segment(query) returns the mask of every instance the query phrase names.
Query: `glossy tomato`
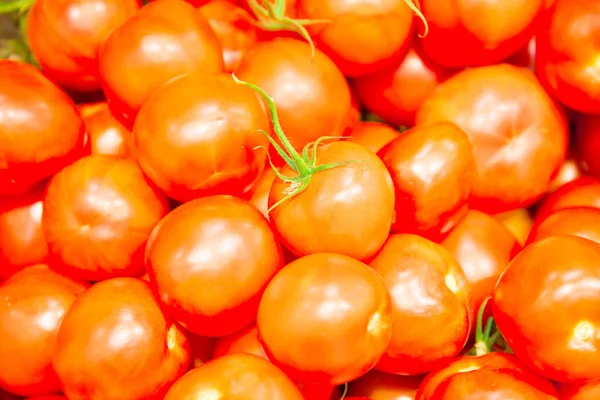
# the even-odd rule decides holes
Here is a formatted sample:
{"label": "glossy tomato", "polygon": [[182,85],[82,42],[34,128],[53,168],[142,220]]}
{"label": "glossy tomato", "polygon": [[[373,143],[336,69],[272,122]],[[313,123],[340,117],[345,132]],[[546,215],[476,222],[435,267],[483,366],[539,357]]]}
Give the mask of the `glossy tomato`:
{"label": "glossy tomato", "polygon": [[351,382],[348,389],[349,399],[386,400],[415,400],[417,390],[422,378],[417,376],[415,377],[402,377],[373,370]]}
{"label": "glossy tomato", "polygon": [[349,129],[348,133],[349,141],[365,146],[375,153],[376,153],[392,141],[400,136],[400,132],[397,130],[383,123],[366,121],[364,122],[359,122]]}
{"label": "glossy tomato", "polygon": [[106,102],[85,104],[81,106],[80,110],[89,138],[92,155],[106,155],[124,157],[133,157],[133,139],[131,131],[126,128],[112,115]]}
{"label": "glossy tomato", "polygon": [[520,208],[518,209],[494,215],[494,217],[504,225],[514,236],[521,245],[524,245],[531,231],[533,224],[533,217],[529,209],[525,208]]}
{"label": "glossy tomato", "polygon": [[545,198],[538,209],[536,216],[536,220],[543,220],[549,215],[557,211],[564,209],[578,207],[589,207],[600,208],[600,180],[589,176],[583,176],[566,184]]}
{"label": "glossy tomato", "polygon": [[459,73],[442,84],[425,102],[417,115],[417,125],[447,120],[454,122],[468,134],[474,149],[478,174],[470,202],[474,208],[491,213],[496,213],[530,205],[546,192],[551,181],[566,157],[568,142],[568,132],[564,114],[544,91],[530,71],[505,64],[469,69]]}
{"label": "glossy tomato", "polygon": [[531,232],[527,242],[531,243],[549,237],[565,235],[573,235],[591,240],[600,244],[600,208],[584,207],[578,207],[555,211],[542,220],[538,220]]}
{"label": "glossy tomato", "polygon": [[[580,163],[584,170],[595,176],[600,177],[600,148],[600,116],[582,114],[578,114],[575,134],[576,158]],[[600,48],[598,53],[600,56]]]}
{"label": "glossy tomato", "polygon": [[261,300],[258,312],[257,323],[260,338],[270,359],[293,379],[301,382],[339,384],[359,377],[372,368],[378,361],[389,345],[392,331],[392,303],[384,281],[375,271],[364,264],[349,257],[331,253],[322,253],[303,257],[287,265],[276,275],[268,286]]}
{"label": "glossy tomato", "polygon": [[250,199],[248,201],[254,206],[269,220],[268,203],[269,195],[273,182],[275,181],[276,175],[272,168],[265,168],[253,186]]}
{"label": "glossy tomato", "polygon": [[215,73],[223,70],[223,62],[221,50],[217,37],[204,17],[190,5],[181,0],[159,0],[143,7],[138,13],[112,32],[100,49],[99,62],[99,72],[103,89],[107,97],[112,113],[128,128],[132,127],[137,113],[142,104],[150,94],[168,80],[185,73],[197,70],[209,73]]}
{"label": "glossy tomato", "polygon": [[47,265],[36,265],[21,270],[0,285],[0,387],[17,394],[26,396],[50,394],[60,392],[60,384],[52,366],[52,358],[54,354],[57,332],[63,316],[71,306],[78,295],[86,289],[86,284],[68,278],[51,271]]}
{"label": "glossy tomato", "polygon": [[36,184],[56,173],[82,155],[85,143],[85,128],[74,104],[69,97],[30,65],[6,60],[0,60],[0,148],[0,196],[23,194]]}
{"label": "glossy tomato", "polygon": [[78,297],[63,319],[56,342],[53,365],[60,379],[65,395],[71,400],[89,399],[91,393],[99,398],[119,400],[163,399],[166,391],[173,382],[187,370],[190,359],[189,342],[182,330],[163,313],[147,283],[133,278],[115,278],[96,284]]}
{"label": "glossy tomato", "polygon": [[[573,157],[573,155],[569,155],[567,159],[563,164],[556,175],[552,181],[550,186],[549,191],[554,191],[558,189],[564,185],[580,177],[583,171],[576,161]],[[581,159],[583,159],[583,154],[579,152]]]}
{"label": "glossy tomato", "polygon": [[52,179],[47,189],[42,220],[43,229],[52,256],[60,262],[60,268],[70,275],[94,281],[120,276],[139,276],[144,271],[143,254],[146,241],[153,228],[168,211],[167,199],[148,182],[135,162],[131,160],[107,156],[88,156],[64,169]]}
{"label": "glossy tomato", "polygon": [[600,398],[600,381],[596,380],[588,382],[581,384],[571,384],[573,385],[564,384],[559,387],[560,399],[563,400],[586,400]]}

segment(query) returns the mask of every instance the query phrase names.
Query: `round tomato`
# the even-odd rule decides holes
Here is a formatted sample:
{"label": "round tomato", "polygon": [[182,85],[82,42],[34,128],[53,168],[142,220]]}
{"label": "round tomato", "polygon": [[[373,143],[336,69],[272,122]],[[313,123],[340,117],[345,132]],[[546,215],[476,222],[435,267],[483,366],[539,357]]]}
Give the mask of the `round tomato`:
{"label": "round tomato", "polygon": [[400,136],[400,132],[397,130],[389,126],[382,123],[364,121],[366,122],[360,122],[354,125],[347,133],[350,141],[365,146],[375,153],[376,153],[392,141]]}
{"label": "round tomato", "polygon": [[269,220],[268,204],[268,200],[271,187],[276,177],[275,171],[271,168],[265,168],[253,186],[250,199],[248,201],[254,206]]}
{"label": "round tomato", "polygon": [[533,218],[529,210],[525,208],[520,208],[518,209],[494,215],[494,217],[504,225],[517,240],[519,244],[524,245],[531,231],[533,224]]}
{"label": "round tomato", "polygon": [[549,215],[557,211],[564,209],[578,207],[587,207],[600,208],[600,180],[589,176],[583,176],[564,185],[552,193],[544,199],[539,208],[536,215],[536,220],[540,221],[544,219]]}
{"label": "round tomato", "polygon": [[468,134],[474,149],[478,174],[471,196],[471,203],[474,208],[490,213],[496,213],[530,205],[546,192],[552,179],[566,158],[568,142],[568,131],[564,114],[544,91],[530,71],[505,64],[469,69],[459,73],[442,84],[425,102],[417,114],[417,125],[448,120],[454,122]]}
{"label": "round tomato", "polygon": [[[576,157],[582,166],[584,170],[595,176],[600,177],[600,148],[600,116],[584,114],[578,114],[575,135]],[[598,55],[600,56],[600,47]]]}
{"label": "round tomato", "polygon": [[269,359],[258,337],[258,330],[256,325],[249,325],[248,327],[229,335],[220,337],[216,342],[213,358],[218,358],[226,355],[239,353],[252,354],[267,360]]}
{"label": "round tomato", "polygon": [[560,397],[561,400],[588,400],[593,399],[600,398],[600,381],[596,380],[580,384],[570,384],[572,385],[565,384],[561,385],[559,389]]}
{"label": "round tomato", "polygon": [[531,233],[528,239],[528,243],[532,243],[549,237],[565,235],[577,236],[591,240],[600,244],[600,208],[584,207],[575,207],[556,211],[542,220],[538,220]]}
{"label": "round tomato", "polygon": [[357,400],[361,399],[374,400],[414,400],[419,385],[422,379],[421,377],[402,377],[373,370],[353,381],[349,384],[348,393],[350,397],[345,399],[349,400],[353,398]]}
{"label": "round tomato", "polygon": [[166,391],[173,382],[187,370],[190,359],[189,341],[180,327],[164,315],[147,283],[133,278],[115,278],[96,284],[80,295],[64,317],[58,333],[53,361],[53,365],[60,379],[65,395],[72,400],[89,399],[92,393],[94,397],[116,400],[156,400],[163,399]]}
{"label": "round tomato", "polygon": [[144,266],[143,255],[145,244],[153,228],[168,211],[167,199],[148,182],[135,162],[131,160],[107,156],[88,156],[67,167],[54,177],[48,186],[43,205],[42,227],[52,256],[60,262],[58,266],[66,273],[83,279],[96,281],[119,276],[138,276],[142,274]]}
{"label": "round tomato", "polygon": [[80,111],[89,137],[92,155],[107,155],[125,157],[133,157],[133,139],[131,131],[126,128],[112,115],[106,102],[86,104],[80,107]]}
{"label": "round tomato", "polygon": [[86,289],[86,285],[53,272],[45,265],[36,265],[21,270],[0,285],[0,387],[19,395],[28,396],[50,394],[60,392],[60,384],[52,366],[52,358],[55,353],[55,345],[58,329],[64,315],[74,302],[76,297]]}

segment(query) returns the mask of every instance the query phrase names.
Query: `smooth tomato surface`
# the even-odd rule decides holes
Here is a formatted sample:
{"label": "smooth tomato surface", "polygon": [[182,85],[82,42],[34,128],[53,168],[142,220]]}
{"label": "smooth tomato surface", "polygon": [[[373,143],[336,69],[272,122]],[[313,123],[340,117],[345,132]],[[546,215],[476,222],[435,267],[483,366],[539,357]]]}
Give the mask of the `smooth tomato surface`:
{"label": "smooth tomato surface", "polygon": [[91,155],[106,155],[124,157],[133,157],[134,150],[132,132],[126,128],[112,115],[106,102],[85,104],[80,107],[80,112],[88,134],[91,148]]}
{"label": "smooth tomato surface", "polygon": [[577,117],[575,135],[575,156],[584,170],[597,177],[600,177],[600,148],[600,116],[585,114],[579,114]]}
{"label": "smooth tomato surface", "polygon": [[600,208],[600,180],[590,176],[583,176],[564,185],[546,197],[540,205],[537,211],[536,218],[539,221],[544,219],[549,215],[557,211],[564,209],[578,207],[587,207]]}
{"label": "smooth tomato surface", "polygon": [[258,178],[254,185],[253,184],[251,195],[248,201],[254,206],[269,220],[268,204],[269,194],[274,181],[275,181],[276,175],[272,168],[265,168]]}
{"label": "smooth tomato surface", "polygon": [[538,220],[536,224],[533,228],[528,239],[529,244],[541,240],[548,237],[567,235],[576,236],[591,240],[600,244],[600,208],[584,207],[575,207],[556,211],[542,220]]}
{"label": "smooth tomato surface", "polygon": [[255,325],[251,325],[235,333],[218,338],[216,342],[213,357],[218,358],[226,355],[239,353],[252,354],[267,360],[269,359],[258,337],[258,329]]}
{"label": "smooth tomato surface", "polygon": [[573,157],[573,155],[569,155],[569,157],[565,161],[552,181],[549,191],[552,192],[558,189],[564,185],[580,177],[583,173],[582,169],[578,163]]}
{"label": "smooth tomato surface", "polygon": [[349,137],[349,141],[362,145],[368,148],[375,153],[376,153],[392,141],[400,136],[400,132],[386,124],[376,122],[362,121],[364,122],[359,122],[349,129],[347,135]]}
{"label": "smooth tomato surface", "polygon": [[402,377],[373,370],[349,383],[348,394],[352,397],[347,397],[348,400],[353,399],[357,400],[361,399],[374,400],[415,400],[417,390],[422,378],[418,376],[410,377]]}

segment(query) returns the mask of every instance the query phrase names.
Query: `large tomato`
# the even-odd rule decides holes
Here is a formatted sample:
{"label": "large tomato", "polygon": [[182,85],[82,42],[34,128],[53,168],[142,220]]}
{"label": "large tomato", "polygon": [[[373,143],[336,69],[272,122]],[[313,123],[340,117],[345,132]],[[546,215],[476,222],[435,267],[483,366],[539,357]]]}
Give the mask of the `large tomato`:
{"label": "large tomato", "polygon": [[67,167],[54,177],[48,186],[43,205],[42,223],[45,236],[52,256],[60,262],[60,266],[67,274],[94,281],[120,276],[139,276],[144,268],[143,258],[144,246],[153,228],[168,211],[167,198],[148,183],[139,167],[132,160],[106,156],[88,156]]}
{"label": "large tomato", "polygon": [[360,122],[351,127],[347,132],[349,141],[360,144],[368,148],[375,153],[376,153],[392,141],[400,136],[400,132],[388,125],[381,123],[364,121],[366,122]]}
{"label": "large tomato", "polygon": [[0,387],[17,394],[25,396],[52,394],[60,391],[60,384],[52,366],[52,358],[54,354],[57,332],[63,316],[71,306],[77,296],[86,289],[86,284],[75,281],[51,271],[46,265],[36,265],[21,270],[0,285]]}
{"label": "large tomato", "polygon": [[74,104],[68,96],[30,65],[6,60],[0,60],[0,156],[0,196],[23,194],[36,184],[56,173],[65,166],[70,164],[82,155],[85,142],[85,128]]}
{"label": "large tomato", "polygon": [[125,157],[133,157],[133,139],[131,131],[124,127],[112,114],[106,102],[85,104],[79,107],[89,138],[92,155],[107,155]]}
{"label": "large tomato", "polygon": [[58,333],[53,363],[65,394],[71,400],[85,400],[91,397],[118,400],[162,400],[168,387],[187,370],[190,359],[189,342],[182,330],[163,313],[147,283],[133,278],[115,278],[98,283],[80,295],[64,317]]}
{"label": "large tomato", "polygon": [[454,122],[468,134],[474,148],[478,174],[471,198],[472,207],[491,213],[495,213],[530,205],[546,192],[552,179],[566,157],[568,142],[568,131],[564,114],[544,91],[530,71],[505,64],[469,69],[459,73],[442,84],[425,102],[417,115],[417,125],[447,120]]}
{"label": "large tomato", "polygon": [[137,0],[36,0],[29,14],[27,28],[28,42],[35,57],[41,66],[44,73],[57,84],[67,89],[78,91],[92,91],[101,89],[98,79],[98,55],[100,47],[108,35],[116,28],[137,13],[141,3]]}
{"label": "large tomato", "polygon": [[192,71],[198,70],[208,73],[222,72],[223,64],[221,49],[217,37],[204,17],[190,5],[181,0],[159,0],[143,7],[138,13],[112,32],[100,49],[99,62],[99,72],[103,89],[106,95],[112,112],[126,127],[131,128],[137,113],[142,104],[151,93],[165,82],[179,75]]}
{"label": "large tomato", "polygon": [[[584,114],[579,114],[577,118],[575,136],[575,144],[576,148],[575,153],[577,159],[580,163],[584,170],[597,177],[600,177],[600,116]],[[599,52],[600,55],[600,47]]]}
{"label": "large tomato", "polygon": [[283,265],[283,254],[267,221],[257,209],[242,200],[227,196],[212,196],[188,202],[172,211],[157,227],[148,242],[146,253],[146,267],[162,301],[170,314],[192,332],[207,336],[220,336],[233,333],[252,323],[255,319],[260,298],[268,282]]}
{"label": "large tomato", "polygon": [[255,147],[269,145],[268,139],[257,130],[270,131],[269,122],[263,105],[252,90],[235,84],[230,75],[222,74],[210,74],[200,71],[174,79],[155,92],[147,100],[140,111],[133,130],[136,157],[142,169],[166,194],[180,201],[186,201],[199,197],[218,194],[241,195],[248,191],[264,167],[266,151]]}
{"label": "large tomato", "polygon": [[348,393],[349,396],[364,396],[363,398],[369,400],[414,400],[419,385],[422,379],[421,377],[402,377],[373,370],[353,381],[349,384]]}
{"label": "large tomato", "polygon": [[544,219],[549,215],[557,211],[564,209],[578,207],[587,207],[600,208],[600,180],[596,178],[588,176],[583,176],[564,185],[552,193],[544,199],[539,208],[536,215],[536,220],[540,221]]}
{"label": "large tomato", "polygon": [[600,244],[600,208],[584,207],[576,207],[556,211],[542,220],[538,220],[536,224],[533,228],[527,241],[531,243],[548,237],[566,235],[573,235],[591,240]]}

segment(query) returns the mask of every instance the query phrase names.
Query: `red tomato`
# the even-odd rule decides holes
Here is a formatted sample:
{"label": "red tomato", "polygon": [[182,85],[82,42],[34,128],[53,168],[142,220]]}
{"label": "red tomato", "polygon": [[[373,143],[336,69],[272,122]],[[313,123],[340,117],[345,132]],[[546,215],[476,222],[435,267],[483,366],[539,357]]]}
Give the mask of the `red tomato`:
{"label": "red tomato", "polygon": [[0,200],[0,281],[26,266],[46,261],[48,254],[48,249],[41,224],[43,206],[42,201],[44,187],[40,186],[24,195]]}
{"label": "red tomato", "polygon": [[189,372],[176,382],[163,400],[231,399],[258,400],[303,400],[303,397],[294,384],[284,373],[270,363],[256,356],[242,353],[228,355],[214,360]]}
{"label": "red tomato", "polygon": [[582,207],[577,207],[557,211],[549,215],[544,220],[538,220],[537,224],[533,227],[532,231],[528,239],[528,243],[530,243],[554,236],[569,235],[577,236],[591,240],[600,244],[600,208]]}
{"label": "red tomato", "polygon": [[365,107],[386,121],[397,126],[403,125],[410,126],[414,124],[416,113],[424,101],[442,81],[446,80],[454,71],[448,68],[442,67],[429,60],[419,48],[413,47],[404,58],[383,70],[355,79],[353,85],[361,101]]}
{"label": "red tomato", "polygon": [[36,184],[53,175],[82,155],[85,143],[85,131],[83,123],[74,104],[67,95],[49,81],[32,66],[22,63],[0,59],[0,116],[0,191],[0,196],[24,194]]}
{"label": "red tomato", "polygon": [[[577,118],[575,137],[576,157],[581,164],[584,170],[595,176],[600,177],[600,116],[579,114]],[[600,48],[598,53],[600,55]]]}
{"label": "red tomato", "polygon": [[468,306],[469,301],[466,277],[460,267],[447,250],[437,244],[415,235],[391,235],[382,249],[369,265],[382,276],[392,296],[393,308],[393,327],[391,343],[383,356],[375,368],[382,371],[402,375],[416,375],[428,372],[446,364],[458,355],[463,348],[469,336],[471,323]]}
{"label": "red tomato", "polygon": [[360,122],[353,126],[348,132],[349,141],[365,146],[375,153],[376,153],[392,141],[400,136],[400,132],[397,130],[387,125],[381,123],[365,121],[366,122]]}
{"label": "red tomato", "polygon": [[269,145],[267,138],[257,130],[269,131],[269,121],[262,104],[251,90],[236,84],[228,74],[210,75],[200,71],[174,79],[150,96],[140,111],[133,130],[137,160],[147,176],[168,195],[180,201],[188,201],[194,198],[218,194],[241,195],[247,192],[262,170],[266,157],[265,151],[255,147]]}
{"label": "red tomato", "polygon": [[19,395],[28,396],[50,394],[60,391],[60,384],[52,366],[52,358],[55,353],[55,345],[58,328],[64,315],[74,302],[76,297],[86,289],[86,285],[53,272],[45,265],[36,265],[21,270],[0,285],[0,387]]}
{"label": "red tomato", "polygon": [[539,208],[535,217],[539,221],[544,219],[549,215],[557,211],[564,209],[578,207],[589,207],[600,208],[600,180],[593,177],[583,176],[572,181],[564,185],[544,199]]}
{"label": "red tomato", "polygon": [[598,73],[600,46],[600,4],[594,0],[558,0],[552,8],[543,15],[536,39],[537,45],[536,70],[540,79],[550,94],[554,96],[569,107],[581,112],[590,113],[600,113],[600,94],[598,81],[600,80]]}
{"label": "red tomato", "polygon": [[354,399],[381,400],[415,400],[416,393],[419,385],[422,379],[421,377],[402,377],[373,370],[350,383],[348,393],[352,397],[347,397],[346,400]]}
{"label": "red tomato", "polygon": [[549,191],[554,191],[558,189],[564,185],[578,178],[582,175],[582,171],[578,164],[571,156],[565,161],[552,181],[550,186]]}
{"label": "red tomato", "polygon": [[143,255],[145,244],[153,228],[168,211],[168,204],[166,198],[147,182],[139,167],[131,160],[107,156],[88,156],[67,167],[54,177],[48,186],[44,201],[42,223],[45,236],[52,256],[60,261],[61,267],[66,273],[83,279],[96,281],[119,276],[138,276],[142,274],[144,266]]}
{"label": "red tomato", "polygon": [[528,43],[505,61],[516,66],[527,68],[535,72],[536,44],[535,37],[530,39]]}
{"label": "red tomato", "polygon": [[78,91],[93,91],[101,89],[98,79],[98,53],[103,42],[112,31],[136,14],[140,6],[139,0],[36,0],[28,16],[27,33],[28,43],[43,72],[53,81],[66,89]]}
{"label": "red tomato", "polygon": [[533,34],[538,15],[543,9],[544,0],[421,0],[421,9],[429,24],[429,34],[421,40],[425,52],[437,63],[451,67],[478,66],[497,63],[509,57],[527,44]]}
{"label": "red tomato", "polygon": [[221,49],[217,37],[204,17],[191,6],[180,0],[160,0],[144,6],[137,14],[111,33],[101,48],[99,58],[99,72],[103,88],[112,112],[127,128],[131,128],[141,105],[152,92],[170,79],[188,72],[198,70],[207,73],[222,72],[223,64]]}
{"label": "red tomato", "polygon": [[212,359],[215,348],[216,341],[215,338],[207,337],[198,335],[188,332],[187,335],[189,339],[190,345],[190,353],[191,357],[190,368],[195,368],[200,366]]}
{"label": "red tomato", "polygon": [[562,400],[589,400],[593,399],[600,398],[600,381],[596,380],[581,384],[563,385],[559,388],[560,398]]}
{"label": "red tomato", "polygon": [[364,264],[349,257],[331,253],[322,253],[303,257],[289,264],[276,275],[266,289],[259,306],[257,321],[259,336],[270,359],[293,379],[300,382],[338,384],[358,378],[374,366],[388,347],[392,331],[392,303],[384,281],[376,272]]}
{"label": "red tomato", "polygon": [[258,337],[258,330],[256,325],[251,325],[239,331],[229,335],[220,337],[216,343],[213,357],[218,358],[226,355],[239,353],[252,354],[269,361],[269,359]]}
{"label": "red tomato", "polygon": [[80,295],[64,317],[58,333],[53,365],[60,379],[65,395],[71,400],[89,399],[92,393],[97,398],[120,400],[162,399],[170,385],[187,370],[190,359],[189,341],[180,327],[165,316],[146,282],[131,278],[115,278],[96,284]]}
{"label": "red tomato", "polygon": [[161,221],[149,239],[146,251],[146,265],[151,281],[155,284],[160,297],[170,314],[192,332],[206,336],[221,336],[233,333],[252,323],[256,317],[259,300],[268,282],[283,265],[283,255],[268,222],[253,206],[237,198],[226,196],[213,196],[191,201],[177,208]]}
{"label": "red tomato", "polygon": [[568,131],[565,118],[561,111],[544,91],[530,71],[504,64],[494,66],[468,69],[459,73],[442,84],[425,102],[417,115],[417,125],[447,120],[454,122],[468,134],[473,145],[477,164],[478,176],[471,197],[472,207],[491,213],[496,213],[530,205],[546,192],[552,179],[565,159],[568,145]]}
{"label": "red tomato", "polygon": [[126,128],[112,115],[106,102],[81,105],[80,110],[81,114],[88,133],[91,146],[91,155],[107,155],[125,157],[133,157],[133,139],[131,131]]}
{"label": "red tomato", "polygon": [[298,40],[281,38],[258,44],[245,55],[240,66],[235,73],[239,79],[256,85],[265,91],[276,103],[279,116],[282,122],[287,136],[297,150],[301,150],[307,144],[323,136],[341,136],[348,122],[348,112],[350,108],[350,92],[348,84],[339,70],[331,60],[320,51],[316,51],[314,60],[311,56],[311,50],[308,44]]}
{"label": "red tomato", "polygon": [[265,168],[253,186],[251,195],[249,202],[259,210],[265,217],[265,218],[269,219],[268,204],[269,193],[275,179],[276,175],[272,168]]}
{"label": "red tomato", "polygon": [[600,377],[600,335],[596,334],[600,321],[597,311],[597,300],[600,295],[600,245],[589,240],[571,236],[557,236],[538,241],[525,248],[511,263],[498,282],[494,293],[493,312],[497,325],[518,358],[536,371],[551,379],[561,382],[575,382]]}
{"label": "red tomato", "polygon": [[[357,144],[340,141],[320,146],[316,149],[318,164],[323,164],[350,162],[350,163],[314,174],[306,190],[274,208],[270,214],[272,224],[279,234],[284,245],[296,255],[304,255],[325,252],[330,252],[347,255],[362,260],[371,257],[384,243],[389,233],[394,211],[394,192],[392,180],[383,163],[374,153],[367,148]],[[271,188],[269,202],[270,206],[276,204],[288,195],[291,185],[277,178]],[[280,171],[285,175],[290,176],[295,172],[287,165]]]}

